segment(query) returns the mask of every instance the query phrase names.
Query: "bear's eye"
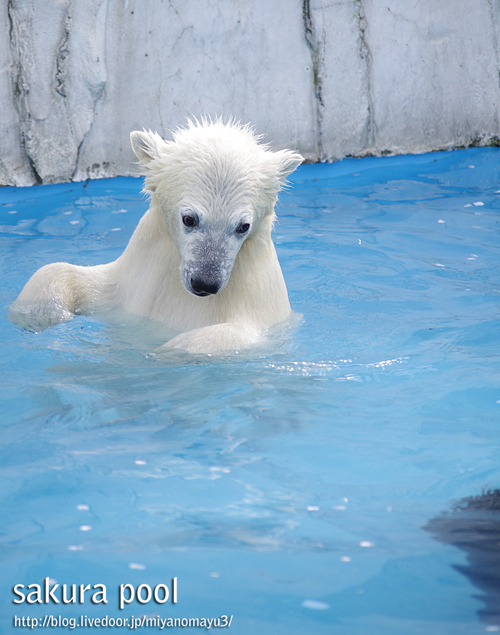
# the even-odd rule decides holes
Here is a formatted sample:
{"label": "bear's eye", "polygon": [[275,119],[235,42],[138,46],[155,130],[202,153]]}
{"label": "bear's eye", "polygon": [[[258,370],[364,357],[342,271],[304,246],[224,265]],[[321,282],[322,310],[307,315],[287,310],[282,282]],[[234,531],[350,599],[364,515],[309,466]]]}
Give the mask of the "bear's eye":
{"label": "bear's eye", "polygon": [[236,233],[240,234],[244,234],[248,232],[250,228],[250,224],[248,223],[241,223],[236,230]]}
{"label": "bear's eye", "polygon": [[196,217],[191,215],[183,215],[182,220],[183,224],[187,227],[191,228],[196,226],[198,225],[198,221]]}

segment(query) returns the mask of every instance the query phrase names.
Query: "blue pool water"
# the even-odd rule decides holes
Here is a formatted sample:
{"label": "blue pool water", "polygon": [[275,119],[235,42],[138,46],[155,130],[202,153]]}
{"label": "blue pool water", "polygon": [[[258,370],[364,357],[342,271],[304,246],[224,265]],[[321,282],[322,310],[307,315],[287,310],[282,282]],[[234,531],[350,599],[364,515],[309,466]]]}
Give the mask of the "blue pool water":
{"label": "blue pool water", "polygon": [[[21,189],[0,188],[2,347],[0,470],[2,573],[0,583],[0,619],[5,633],[14,632],[13,617],[134,617],[211,618],[234,616],[228,633],[270,635],[439,635],[500,630],[500,513],[495,491],[500,485],[500,241],[500,153],[491,148],[408,157],[352,159],[330,165],[301,166],[292,177],[293,187],[282,194],[274,238],[296,316],[284,333],[274,334],[268,347],[225,358],[165,358],[155,350],[167,337],[160,325],[129,316],[111,320],[84,316],[39,333],[26,332],[8,321],[8,307],[32,273],[43,264],[61,260],[87,265],[111,261],[121,253],[147,204],[138,179],[127,178]],[[14,604],[13,585],[41,584],[47,576],[53,584],[106,585],[108,603],[46,604]],[[178,582],[178,603],[117,605],[119,584],[170,584],[174,576]],[[173,629],[169,632],[200,632],[204,629]]]}

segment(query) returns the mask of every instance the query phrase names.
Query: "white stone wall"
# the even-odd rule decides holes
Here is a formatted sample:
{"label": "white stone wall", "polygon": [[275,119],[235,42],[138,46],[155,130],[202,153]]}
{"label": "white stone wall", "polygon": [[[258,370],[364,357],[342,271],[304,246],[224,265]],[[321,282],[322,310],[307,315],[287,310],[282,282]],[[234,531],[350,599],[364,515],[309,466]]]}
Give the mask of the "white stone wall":
{"label": "white stone wall", "polygon": [[200,0],[3,0],[0,4],[0,184],[22,185],[135,174],[134,158],[129,145],[129,132],[148,127],[166,136],[188,116],[222,116],[252,123],[273,147],[296,149],[310,161],[339,159],[347,155],[417,152],[489,142],[499,137],[500,80],[499,73],[500,4],[498,0]]}

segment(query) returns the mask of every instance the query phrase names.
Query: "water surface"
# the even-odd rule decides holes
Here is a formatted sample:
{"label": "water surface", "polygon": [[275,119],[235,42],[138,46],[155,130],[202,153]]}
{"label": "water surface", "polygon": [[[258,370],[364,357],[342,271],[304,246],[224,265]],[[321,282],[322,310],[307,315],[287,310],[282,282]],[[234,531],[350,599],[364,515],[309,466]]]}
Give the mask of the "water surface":
{"label": "water surface", "polygon": [[[164,359],[155,349],[169,337],[159,325],[130,316],[111,320],[84,316],[39,333],[24,331],[7,320],[8,307],[32,273],[43,264],[62,260],[86,266],[111,261],[121,253],[147,205],[139,179],[122,178],[84,183],[0,190],[2,345],[0,471],[2,570],[0,619],[6,633],[11,633],[13,616],[120,617],[146,615],[178,618],[234,616],[229,632],[245,635],[397,635],[479,633],[500,629],[499,569],[486,570],[478,560],[498,563],[498,541],[484,541],[484,531],[498,531],[500,515],[495,506],[476,509],[459,502],[500,488],[499,150],[473,149],[411,157],[352,159],[331,165],[301,166],[292,177],[293,187],[281,195],[274,238],[296,316],[287,330],[274,333],[270,345],[236,356]],[[105,584],[109,604],[14,605],[13,584],[41,584],[46,576],[61,584]],[[167,583],[178,578],[178,603],[118,606],[117,586]],[[468,541],[456,540],[454,529],[467,532]]]}

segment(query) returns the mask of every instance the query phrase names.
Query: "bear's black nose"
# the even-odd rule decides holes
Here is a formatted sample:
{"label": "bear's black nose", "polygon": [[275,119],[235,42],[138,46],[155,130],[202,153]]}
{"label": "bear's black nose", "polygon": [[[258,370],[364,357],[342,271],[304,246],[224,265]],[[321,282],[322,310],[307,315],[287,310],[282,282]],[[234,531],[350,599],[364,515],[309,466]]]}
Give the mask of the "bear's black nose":
{"label": "bear's black nose", "polygon": [[220,288],[220,284],[214,284],[208,283],[200,279],[191,278],[191,286],[194,293],[199,296],[204,297],[208,295],[216,294]]}

